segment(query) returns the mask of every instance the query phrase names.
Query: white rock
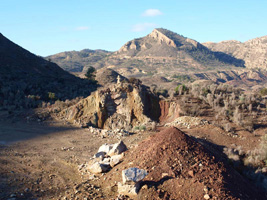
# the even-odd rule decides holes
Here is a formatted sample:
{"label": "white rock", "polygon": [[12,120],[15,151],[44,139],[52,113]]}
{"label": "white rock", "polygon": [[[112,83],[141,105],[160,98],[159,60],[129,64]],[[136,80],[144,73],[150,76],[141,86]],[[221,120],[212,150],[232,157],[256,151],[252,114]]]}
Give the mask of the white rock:
{"label": "white rock", "polygon": [[122,160],[124,156],[123,154],[119,154],[121,155],[117,155],[111,156],[110,161],[110,166],[113,167],[120,163]]}
{"label": "white rock", "polygon": [[108,153],[112,148],[113,146],[114,145],[104,144],[101,146],[100,147],[98,150],[98,152],[105,152],[107,155]]}
{"label": "white rock", "polygon": [[122,176],[123,182],[124,184],[128,182],[134,182],[136,183],[144,179],[147,174],[148,174],[145,170],[137,168],[130,168],[122,171]]}
{"label": "white rock", "polygon": [[119,181],[118,186],[118,193],[122,195],[133,196],[137,195],[138,191],[138,188],[134,185],[127,185],[121,184]]}
{"label": "white rock", "polygon": [[113,147],[108,153],[109,156],[118,155],[127,150],[127,148],[125,144],[124,145],[123,141],[119,141],[121,142],[116,143],[113,145],[112,145]]}
{"label": "white rock", "polygon": [[88,167],[88,169],[91,173],[96,174],[97,174],[101,173],[106,172],[110,169],[110,165],[108,164],[104,164],[99,162],[95,162],[94,164]]}

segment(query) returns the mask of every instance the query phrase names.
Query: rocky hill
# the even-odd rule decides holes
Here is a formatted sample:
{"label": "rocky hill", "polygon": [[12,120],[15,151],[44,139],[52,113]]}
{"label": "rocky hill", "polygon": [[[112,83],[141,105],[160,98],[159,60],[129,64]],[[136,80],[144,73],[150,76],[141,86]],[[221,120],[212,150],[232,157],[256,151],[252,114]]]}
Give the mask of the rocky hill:
{"label": "rocky hill", "polygon": [[[158,28],[160,29],[154,29],[151,33],[144,37],[132,40],[123,45],[118,51],[111,53],[100,53],[83,54],[78,56],[77,55],[82,53],[74,52],[66,52],[54,55],[47,58],[50,59],[58,64],[63,68],[73,71],[79,71],[83,68],[83,72],[86,72],[88,66],[92,66],[97,69],[105,67],[106,68],[112,68],[121,74],[126,77],[133,76],[138,77],[149,76],[156,74],[163,76],[175,72],[181,72],[205,70],[222,68],[243,67],[243,61],[221,52],[213,52],[201,44],[196,41],[170,31],[166,29]],[[94,55],[98,55],[96,59]]]}
{"label": "rocky hill", "polygon": [[264,37],[261,37],[249,40],[243,43],[234,40],[224,41],[217,43],[208,42],[202,44],[204,45],[213,51],[226,53],[227,54],[233,56],[238,59],[244,60],[246,68],[254,68],[267,69],[267,36],[262,36]]}
{"label": "rocky hill", "polygon": [[[91,91],[95,88],[95,84],[85,80],[76,77],[65,71],[55,64],[33,54],[9,40],[0,33],[0,71],[1,69],[0,78],[0,106],[5,106],[12,105],[18,107],[33,107],[38,105],[42,99],[47,101],[51,100],[72,98],[78,96],[89,95]],[[87,87],[83,86],[87,85]]]}
{"label": "rocky hill", "polygon": [[58,64],[59,66],[65,70],[72,72],[81,72],[85,66],[89,66],[92,65],[97,68],[104,67],[100,64],[98,67],[98,61],[104,58],[110,54],[110,52],[103,50],[97,50],[83,49],[85,50],[77,51],[72,51],[64,52],[56,54],[46,57],[46,59]]}

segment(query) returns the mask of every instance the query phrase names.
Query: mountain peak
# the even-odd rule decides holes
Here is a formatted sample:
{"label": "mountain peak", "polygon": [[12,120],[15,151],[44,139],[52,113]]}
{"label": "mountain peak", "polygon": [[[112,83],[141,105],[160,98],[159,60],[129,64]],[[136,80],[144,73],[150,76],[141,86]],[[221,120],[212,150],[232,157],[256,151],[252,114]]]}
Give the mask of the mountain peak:
{"label": "mountain peak", "polygon": [[156,40],[161,44],[164,42],[169,46],[171,46],[175,48],[177,47],[174,41],[165,34],[160,30],[165,30],[163,29],[155,29],[147,36],[150,37]]}

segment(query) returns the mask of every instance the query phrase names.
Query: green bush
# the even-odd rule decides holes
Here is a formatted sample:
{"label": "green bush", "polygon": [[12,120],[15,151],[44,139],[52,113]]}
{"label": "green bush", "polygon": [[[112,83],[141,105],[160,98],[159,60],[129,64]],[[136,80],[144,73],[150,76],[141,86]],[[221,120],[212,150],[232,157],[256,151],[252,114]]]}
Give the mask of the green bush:
{"label": "green bush", "polygon": [[263,96],[267,95],[267,88],[262,88],[260,91],[260,95]]}
{"label": "green bush", "polygon": [[87,71],[85,75],[87,78],[87,79],[91,80],[95,80],[95,75],[96,69],[94,67],[90,66],[89,67],[87,70]]}
{"label": "green bush", "polygon": [[140,130],[143,131],[147,130],[146,129],[146,126],[142,125],[141,127],[140,125]]}
{"label": "green bush", "polygon": [[55,93],[49,92],[48,93],[48,99],[51,100],[55,100],[56,98],[56,97]]}

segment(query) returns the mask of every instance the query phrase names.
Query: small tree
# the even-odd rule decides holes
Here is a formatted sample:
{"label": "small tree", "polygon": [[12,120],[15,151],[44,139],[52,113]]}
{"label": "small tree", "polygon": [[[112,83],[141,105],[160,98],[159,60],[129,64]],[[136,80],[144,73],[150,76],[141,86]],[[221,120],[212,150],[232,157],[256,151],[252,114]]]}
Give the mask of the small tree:
{"label": "small tree", "polygon": [[95,80],[95,75],[96,69],[94,67],[90,66],[89,67],[87,70],[86,74],[85,75],[87,79],[91,80]]}

